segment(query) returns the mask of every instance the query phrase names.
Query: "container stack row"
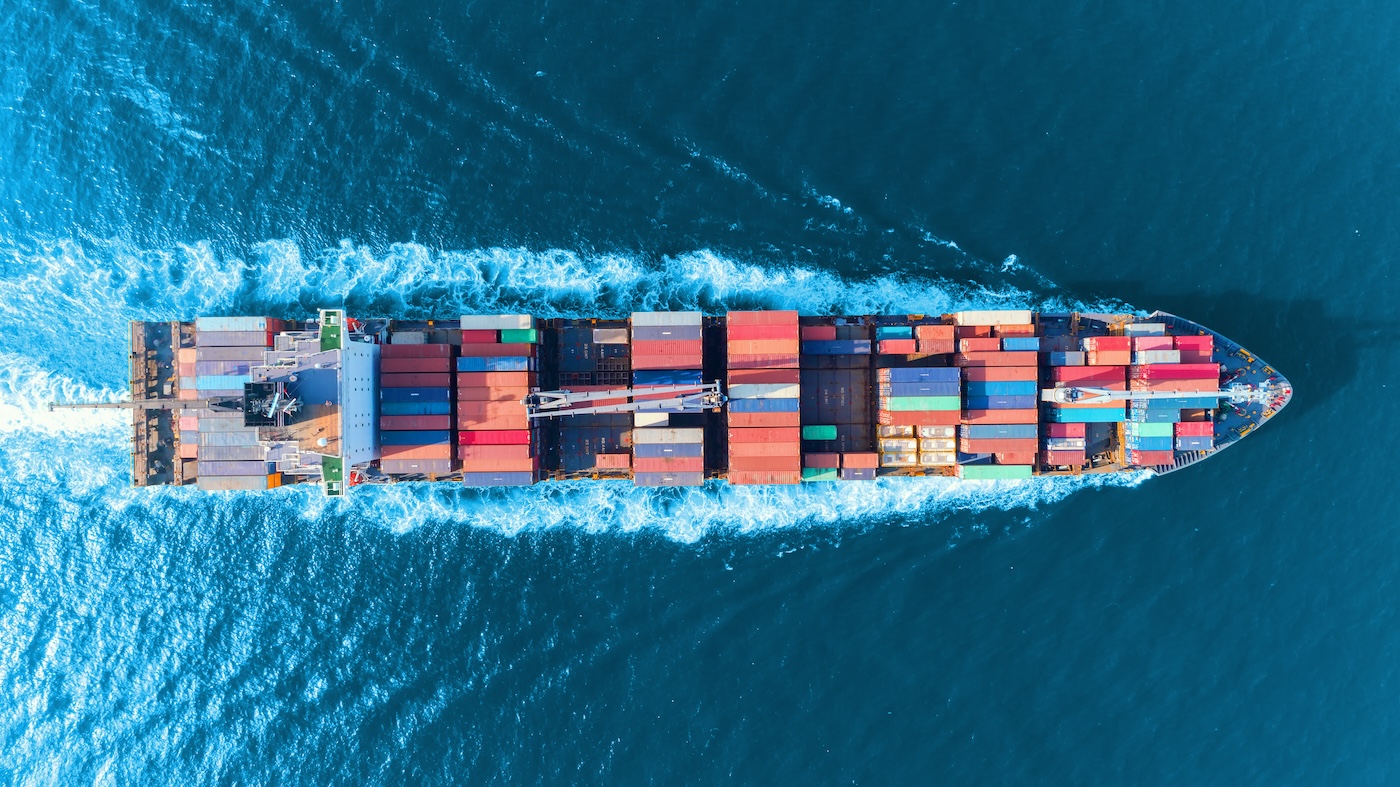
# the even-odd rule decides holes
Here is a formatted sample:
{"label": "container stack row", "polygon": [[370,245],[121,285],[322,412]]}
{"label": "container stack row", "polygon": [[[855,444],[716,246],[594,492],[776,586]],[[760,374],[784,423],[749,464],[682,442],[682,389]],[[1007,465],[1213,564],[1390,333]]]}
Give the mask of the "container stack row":
{"label": "container stack row", "polygon": [[830,321],[800,326],[801,403],[803,480],[874,480],[878,463],[875,429],[871,422],[872,399],[871,374],[872,350],[871,327],[859,318],[836,318]]}
{"label": "container stack row", "polygon": [[795,484],[803,480],[800,355],[801,344],[797,313],[793,311],[728,312],[726,319],[726,363],[728,478],[729,484]]}
{"label": "container stack row", "polygon": [[1204,451],[1214,449],[1213,412],[1218,406],[1220,367],[1213,359],[1213,336],[1170,336],[1161,323],[1133,323],[1124,328],[1132,342],[1132,364],[1126,370],[1129,390],[1173,395],[1147,400],[1134,400],[1129,407],[1124,434],[1125,459],[1130,464],[1141,467],[1167,466],[1173,464],[1176,452]]}
{"label": "container stack row", "polygon": [[1041,342],[1029,310],[959,312],[955,317],[957,349],[953,362],[960,368],[963,385],[963,410],[959,428],[959,476],[970,479],[1007,479],[1031,477],[1039,449],[1039,366]]}
{"label": "container stack row", "polygon": [[[181,397],[188,400],[225,397],[243,397],[245,384],[252,381],[251,368],[261,364],[274,336],[282,327],[281,321],[264,317],[203,317],[196,320],[193,370],[190,365],[188,349],[178,351]],[[271,488],[280,485],[280,475],[267,460],[267,447],[260,444],[257,428],[244,425],[242,413],[199,410],[194,418],[181,417],[181,457],[197,459],[196,474],[198,488],[210,490],[250,490]]]}
{"label": "container stack row", "polygon": [[[648,390],[681,385],[697,385],[701,383],[703,364],[703,315],[699,312],[635,312],[630,316],[633,401],[669,401],[685,395],[684,391],[648,393]],[[632,459],[633,481],[636,486],[700,486],[704,478],[704,436],[702,428],[674,428],[668,411],[638,411],[634,416]]]}
{"label": "container stack row", "polygon": [[877,369],[879,442],[879,465],[886,468],[950,466],[956,464],[957,450],[956,429],[960,418],[961,400],[960,372],[956,367],[886,367]]}
{"label": "container stack row", "polygon": [[389,474],[445,475],[453,472],[453,417],[452,413],[453,345],[416,343],[422,334],[414,333],[408,344],[394,342],[380,347],[380,412],[379,433],[381,449],[380,469]]}
{"label": "container stack row", "polygon": [[467,486],[525,486],[536,482],[540,464],[535,433],[522,400],[536,385],[539,331],[529,314],[462,316],[460,353],[456,360],[456,450],[464,481]]}
{"label": "container stack row", "polygon": [[[625,321],[580,321],[563,324],[558,330],[558,388],[575,392],[595,392],[628,389],[634,382],[631,369],[630,331]],[[631,412],[585,414],[556,419],[559,432],[559,466],[566,475],[585,473],[602,477],[620,477],[629,473],[631,466],[630,434],[635,419]],[[626,398],[588,401],[589,406],[598,407],[624,403]],[[643,419],[657,416],[636,414],[637,425],[647,425]],[[660,424],[665,425],[665,414],[660,414]]]}

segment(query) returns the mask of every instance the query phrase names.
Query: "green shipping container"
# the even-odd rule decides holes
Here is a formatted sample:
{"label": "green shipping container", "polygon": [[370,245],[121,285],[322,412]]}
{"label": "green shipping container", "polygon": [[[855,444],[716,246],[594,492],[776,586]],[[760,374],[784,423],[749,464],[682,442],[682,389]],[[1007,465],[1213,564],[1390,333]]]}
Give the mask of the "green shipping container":
{"label": "green shipping container", "polygon": [[967,480],[1013,480],[1030,479],[1032,475],[1032,467],[1028,465],[965,465],[959,467],[960,476]]}
{"label": "green shipping container", "polygon": [[1125,426],[1126,433],[1142,437],[1174,437],[1174,423],[1149,423],[1128,421]]}
{"label": "green shipping container", "polygon": [[837,440],[837,427],[834,425],[814,425],[812,426],[803,426],[801,434],[803,440]]}
{"label": "green shipping container", "polygon": [[536,329],[532,328],[528,329],[503,329],[500,331],[501,339],[501,343],[505,344],[514,343],[528,343],[532,344],[538,342],[538,333]]}
{"label": "green shipping container", "polygon": [[802,481],[838,481],[838,470],[834,468],[804,468],[802,471]]}
{"label": "green shipping container", "polygon": [[881,399],[884,409],[891,411],[956,411],[961,409],[961,399],[957,396],[892,396]]}

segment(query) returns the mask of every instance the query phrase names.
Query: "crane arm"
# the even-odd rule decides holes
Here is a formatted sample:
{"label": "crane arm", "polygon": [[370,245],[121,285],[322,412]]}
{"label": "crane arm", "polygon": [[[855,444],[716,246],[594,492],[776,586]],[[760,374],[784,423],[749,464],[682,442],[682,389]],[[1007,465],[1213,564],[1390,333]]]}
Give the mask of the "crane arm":
{"label": "crane arm", "polygon": [[[521,400],[530,418],[543,418],[570,415],[648,411],[702,410],[721,406],[726,399],[720,392],[718,382],[703,384],[693,384],[650,387],[640,392],[630,388],[577,392],[566,390],[532,392]],[[676,394],[671,399],[631,401],[590,407],[576,407],[573,405],[596,401],[633,398],[639,395],[668,394]]]}

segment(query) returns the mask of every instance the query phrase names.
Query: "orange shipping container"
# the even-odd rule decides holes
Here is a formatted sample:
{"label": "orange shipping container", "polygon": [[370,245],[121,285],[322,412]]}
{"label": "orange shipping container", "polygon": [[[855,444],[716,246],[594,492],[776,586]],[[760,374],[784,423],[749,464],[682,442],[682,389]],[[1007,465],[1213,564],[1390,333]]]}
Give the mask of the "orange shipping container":
{"label": "orange shipping container", "polygon": [[196,364],[195,362],[182,362],[178,364],[178,377],[194,377],[197,375]]}
{"label": "orange shipping container", "polygon": [[534,372],[461,372],[456,374],[458,387],[528,387],[536,385],[536,378]]}
{"label": "orange shipping container", "polygon": [[842,467],[849,468],[878,468],[879,464],[879,453],[845,453],[841,455],[842,459]]}
{"label": "orange shipping container", "polygon": [[954,356],[955,365],[965,367],[984,367],[993,366],[997,367],[1020,366],[1037,367],[1039,353],[1034,351],[1012,351],[1010,352],[975,352],[959,353]]}
{"label": "orange shipping container", "polygon": [[191,442],[180,442],[178,454],[181,459],[197,459],[198,453],[198,447],[197,443]]}
{"label": "orange shipping container", "polygon": [[796,369],[730,369],[728,373],[728,385],[749,384],[800,384],[800,370]]}
{"label": "orange shipping container", "polygon": [[728,415],[728,427],[733,428],[760,427],[801,427],[800,412],[776,412],[764,413],[760,412],[740,413],[730,411]]}
{"label": "orange shipping container", "polygon": [[951,325],[922,325],[914,327],[915,337],[920,343],[927,342],[952,342],[955,338],[955,327]]}
{"label": "orange shipping container", "polygon": [[798,320],[798,312],[789,310],[766,311],[732,311],[727,313],[727,325],[773,325],[796,324]]}
{"label": "orange shipping container", "polygon": [[531,455],[531,446],[527,445],[460,445],[457,454],[462,460],[506,460],[529,459]]}
{"label": "orange shipping container", "polygon": [[195,363],[197,360],[197,350],[194,348],[180,348],[177,352],[177,363]]}
{"label": "orange shipping container", "polygon": [[1088,366],[1128,366],[1131,362],[1131,351],[1105,351],[1101,350],[1085,353]]}
{"label": "orange shipping container", "polygon": [[960,414],[956,409],[949,411],[879,411],[877,421],[882,425],[917,426],[954,425],[959,424]]}
{"label": "orange shipping container", "polygon": [[970,382],[1027,381],[1034,381],[1038,379],[1038,367],[1026,366],[1019,366],[999,367],[988,366],[984,367],[967,367],[963,369],[963,379]]}
{"label": "orange shipping container", "polygon": [[750,442],[730,443],[728,449],[729,457],[782,456],[798,456],[800,452],[800,442]]}
{"label": "orange shipping container", "polygon": [[800,427],[783,427],[781,428],[732,428],[728,430],[728,440],[729,444],[757,442],[762,443],[798,443],[802,437]]}
{"label": "orange shipping container", "polygon": [[452,459],[452,446],[445,444],[441,445],[415,446],[393,446],[389,445],[381,446],[381,459]]}
{"label": "orange shipping container", "polygon": [[664,473],[675,472],[704,472],[704,461],[703,457],[638,457],[633,460],[633,470],[637,473],[660,472]]}
{"label": "orange shipping container", "polygon": [[1008,409],[1006,410],[972,410],[964,411],[962,415],[962,422],[970,424],[1033,424],[1038,422],[1038,409]]}
{"label": "orange shipping container", "polygon": [[801,471],[736,471],[731,469],[726,477],[729,484],[738,485],[796,484],[801,483]]}
{"label": "orange shipping container", "polygon": [[457,401],[498,402],[512,402],[519,403],[529,392],[529,387],[459,387],[457,391]]}
{"label": "orange shipping container", "polygon": [[1002,337],[1032,337],[1036,335],[1036,330],[1034,324],[1005,324],[996,326],[994,331],[997,336]]}
{"label": "orange shipping container", "polygon": [[729,471],[735,471],[801,471],[801,462],[799,456],[769,457],[732,457],[729,461]]}

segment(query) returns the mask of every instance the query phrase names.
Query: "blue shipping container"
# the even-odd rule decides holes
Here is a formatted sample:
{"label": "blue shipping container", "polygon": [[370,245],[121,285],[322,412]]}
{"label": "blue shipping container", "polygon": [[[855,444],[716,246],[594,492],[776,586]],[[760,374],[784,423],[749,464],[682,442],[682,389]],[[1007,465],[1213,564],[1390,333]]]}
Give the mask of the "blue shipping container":
{"label": "blue shipping container", "polygon": [[839,479],[844,481],[855,480],[870,480],[872,481],[876,479],[876,468],[841,468],[839,471]]}
{"label": "blue shipping container", "polygon": [[460,357],[456,359],[456,369],[460,372],[489,372],[530,371],[531,358],[524,356],[499,356],[497,357]]}
{"label": "blue shipping container", "polygon": [[1038,428],[1036,424],[1007,424],[1003,425],[991,424],[969,424],[960,426],[959,434],[963,437],[971,439],[1032,439],[1038,437]]}
{"label": "blue shipping container", "polygon": [[1070,352],[1052,352],[1048,353],[1048,361],[1051,366],[1080,366],[1085,365],[1086,358],[1085,353],[1078,351]]}
{"label": "blue shipping container", "polygon": [[202,375],[196,377],[196,389],[201,390],[242,390],[245,383],[252,382],[251,375]]}
{"label": "blue shipping container", "polygon": [[432,430],[428,431],[380,431],[380,444],[387,445],[417,446],[451,444],[452,433],[448,430]]}
{"label": "blue shipping container", "polygon": [[871,354],[871,340],[832,340],[830,341],[802,341],[801,346],[801,353],[807,355],[866,355]]}
{"label": "blue shipping container", "polygon": [[966,409],[971,410],[994,409],[1034,409],[1037,405],[1036,396],[968,396],[966,402]]}
{"label": "blue shipping container", "polygon": [[738,413],[753,412],[771,413],[776,412],[799,412],[800,399],[735,399],[728,402],[729,411]]}
{"label": "blue shipping container", "polygon": [[381,403],[380,408],[381,415],[390,416],[417,415],[450,415],[452,411],[452,403],[448,401],[418,401],[414,402],[394,401],[386,401]]}
{"label": "blue shipping container", "polygon": [[1201,450],[1211,450],[1214,446],[1214,440],[1212,436],[1182,436],[1176,438],[1176,450],[1182,451]]}
{"label": "blue shipping container", "polygon": [[913,330],[911,326],[879,326],[876,330],[876,335],[878,340],[891,339],[908,339],[913,338]]}
{"label": "blue shipping container", "polygon": [[1133,422],[1148,423],[1175,423],[1180,421],[1181,411],[1176,409],[1135,409],[1131,411],[1129,420]]}
{"label": "blue shipping container", "polygon": [[664,385],[699,384],[704,380],[701,370],[639,370],[633,372],[633,385]]}
{"label": "blue shipping container", "polygon": [[1218,407],[1219,398],[1212,396],[1184,396],[1182,397],[1134,401],[1132,405],[1135,409],[1194,409],[1198,408],[1211,409]]}
{"label": "blue shipping container", "polygon": [[1008,381],[986,382],[970,381],[965,384],[967,396],[1035,396],[1039,385],[1034,381]]}
{"label": "blue shipping container", "polygon": [[892,382],[888,384],[890,396],[960,396],[960,385],[956,382]]}
{"label": "blue shipping container", "polygon": [[1036,337],[1004,337],[1002,340],[1002,347],[1004,351],[1040,351],[1040,338]]}
{"label": "blue shipping container", "polygon": [[703,443],[656,443],[654,444],[638,444],[634,446],[634,457],[639,458],[695,457],[703,456]]}
{"label": "blue shipping container", "polygon": [[380,388],[381,400],[385,402],[447,402],[451,401],[451,392],[449,388]]}
{"label": "blue shipping container", "polygon": [[525,471],[515,472],[468,472],[463,474],[464,485],[481,487],[492,486],[526,486],[534,483],[534,477],[533,473]]}
{"label": "blue shipping container", "polygon": [[958,382],[960,378],[960,370],[955,367],[913,367],[907,368],[897,367],[887,369],[890,382]]}
{"label": "blue shipping container", "polygon": [[1125,421],[1126,412],[1122,407],[1107,408],[1081,408],[1067,409],[1051,407],[1049,413],[1049,421],[1059,423],[1113,423]]}

